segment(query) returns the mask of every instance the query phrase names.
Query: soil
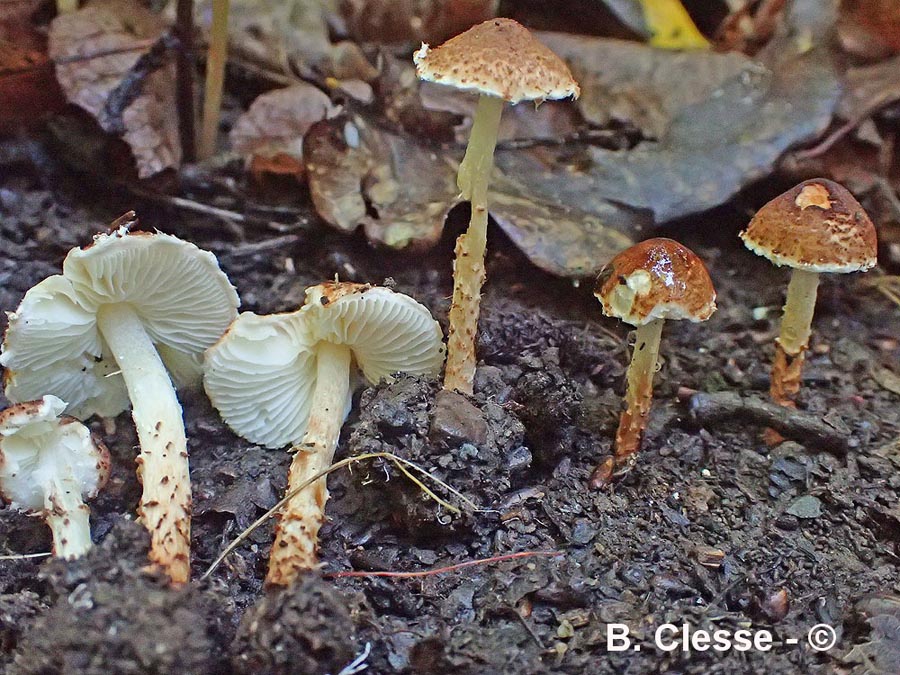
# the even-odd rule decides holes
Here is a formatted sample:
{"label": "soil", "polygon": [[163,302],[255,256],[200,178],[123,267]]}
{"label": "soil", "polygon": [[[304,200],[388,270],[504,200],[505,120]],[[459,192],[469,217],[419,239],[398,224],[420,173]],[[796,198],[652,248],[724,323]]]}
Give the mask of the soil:
{"label": "soil", "polygon": [[[414,462],[463,494],[476,509],[429,481],[427,486],[461,512],[437,502],[387,460],[368,460],[329,475],[328,522],[321,531],[322,570],[283,592],[265,592],[261,586],[272,536],[271,521],[255,531],[208,579],[173,590],[145,566],[147,538],[133,519],[140,489],[134,470],[136,437],[127,413],[110,423],[91,422],[113,453],[113,478],[91,507],[96,547],[80,561],[14,560],[0,564],[0,669],[10,673],[350,673],[358,656],[371,673],[864,672],[899,672],[900,654],[890,635],[900,623],[900,508],[900,396],[888,390],[900,359],[898,308],[866,286],[862,276],[823,280],[799,406],[847,440],[841,451],[796,428],[773,450],[763,445],[759,420],[738,410],[707,424],[691,412],[691,392],[736,392],[762,400],[787,276],[746,251],[734,235],[747,218],[743,206],[759,206],[777,185],[768,185],[736,208],[666,232],[694,249],[707,262],[719,293],[719,311],[705,324],[674,322],[665,327],[651,422],[635,466],[599,490],[586,487],[592,471],[611,450],[629,352],[627,327],[602,317],[588,283],[578,285],[537,272],[495,229],[491,235],[475,397],[440,394],[437,382],[408,377],[360,390],[342,436],[337,458],[368,452],[390,452]],[[306,287],[326,279],[385,282],[425,303],[446,329],[452,243],[465,214],[456,212],[440,246],[425,255],[372,250],[361,237],[336,236],[309,216],[309,225],[281,235],[259,229],[228,229],[215,221],[93,189],[46,191],[41,178],[22,165],[0,180],[0,308],[11,311],[32,284],[59,271],[63,256],[128,208],[138,209],[142,228],[172,232],[216,253],[249,310],[266,313],[296,308]],[[182,392],[194,491],[193,576],[198,579],[228,543],[277,501],[285,486],[289,454],[261,449],[231,434],[200,392]],[[651,645],[655,628],[665,622],[705,629],[771,629],[776,644],[770,652],[661,651]],[[0,520],[0,551],[30,553],[49,550],[49,534],[41,520],[5,509]],[[517,552],[539,553],[420,577],[339,576],[341,572],[422,571]],[[644,648],[615,653],[605,646],[609,623],[626,623]],[[818,653],[805,644],[807,629],[822,622],[836,627],[836,648]]]}

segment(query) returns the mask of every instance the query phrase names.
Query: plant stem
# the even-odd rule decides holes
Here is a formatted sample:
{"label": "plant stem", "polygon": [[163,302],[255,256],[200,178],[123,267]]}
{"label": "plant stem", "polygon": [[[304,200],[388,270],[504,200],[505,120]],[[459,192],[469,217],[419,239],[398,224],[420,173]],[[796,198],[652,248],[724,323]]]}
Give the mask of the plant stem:
{"label": "plant stem", "polygon": [[192,164],[196,159],[196,143],[195,92],[194,88],[195,72],[194,31],[194,0],[177,0],[175,31],[179,41],[176,59],[176,91],[179,126],[183,162]]}
{"label": "plant stem", "polygon": [[454,266],[454,294],[449,316],[448,356],[443,388],[472,395],[476,361],[475,340],[480,309],[481,289],[485,279],[485,256],[488,216],[487,195],[503,104],[500,98],[482,95],[479,99],[465,156],[459,168],[458,182],[463,198],[471,202],[470,228],[457,239]]}
{"label": "plant stem", "polygon": [[144,486],[138,514],[151,535],[150,559],[164,569],[174,583],[185,583],[189,577],[190,553],[190,519],[191,495],[188,458],[182,411],[169,375],[140,319],[128,303],[103,305],[97,314],[99,330],[114,356],[121,371],[132,405],[132,414],[141,448],[137,461],[139,478]]}
{"label": "plant stem", "polygon": [[616,438],[615,456],[618,465],[639,450],[643,432],[646,425],[652,402],[653,378],[657,368],[660,341],[664,319],[657,319],[637,328],[633,355],[627,374],[626,408],[621,415]]}
{"label": "plant stem", "polygon": [[198,150],[198,159],[203,160],[212,156],[215,151],[224,82],[225,67],[227,54],[229,0],[212,0],[213,14],[206,70],[205,91],[201,132]]}
{"label": "plant stem", "polygon": [[57,13],[61,15],[65,13],[73,12],[79,9],[78,0],[57,0],[56,4],[57,8]]}
{"label": "plant stem", "polygon": [[789,283],[780,334],[776,341],[776,347],[771,379],[770,394],[775,401],[782,405],[793,407],[795,398],[800,388],[804,355],[811,333],[811,325],[815,307],[819,277],[818,273],[794,269]]}
{"label": "plant stem", "polygon": [[[343,422],[350,383],[351,350],[348,346],[322,342],[317,347],[317,376],[312,402],[312,410],[306,431],[300,444],[294,448],[295,454],[289,471],[287,491],[292,491],[331,465]],[[324,511],[328,496],[326,479],[322,477],[289,500],[280,514],[266,578],[266,586],[286,586],[292,583],[300,571],[314,568],[318,562],[317,553],[318,532],[325,518]]]}
{"label": "plant stem", "polygon": [[90,508],[82,502],[79,485],[73,480],[53,481],[45,497],[46,520],[51,530],[53,539],[53,554],[57,557],[68,559],[79,557],[92,547],[89,520]]}

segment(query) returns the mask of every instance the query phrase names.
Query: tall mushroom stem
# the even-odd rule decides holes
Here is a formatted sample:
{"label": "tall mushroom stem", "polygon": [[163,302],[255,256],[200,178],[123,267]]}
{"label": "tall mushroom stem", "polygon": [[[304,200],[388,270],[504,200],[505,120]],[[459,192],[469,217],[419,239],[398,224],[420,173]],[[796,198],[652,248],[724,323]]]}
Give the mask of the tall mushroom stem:
{"label": "tall mushroom stem", "polygon": [[201,160],[207,159],[214,154],[216,143],[224,82],[225,65],[227,54],[228,30],[229,0],[212,0],[212,22],[208,52],[201,131],[197,158]]}
{"label": "tall mushroom stem", "polygon": [[480,309],[481,289],[485,280],[485,256],[488,216],[487,194],[504,100],[492,96],[480,95],[465,156],[459,168],[458,185],[464,198],[471,202],[471,213],[469,229],[457,239],[454,266],[454,292],[449,317],[448,353],[443,388],[449,390],[455,390],[468,394],[472,393],[476,361],[475,340]]}
{"label": "tall mushroom stem", "polygon": [[631,362],[627,374],[626,408],[621,415],[616,437],[616,445],[615,454],[617,463],[621,463],[639,450],[643,431],[646,425],[652,402],[653,378],[657,368],[660,342],[664,319],[657,319],[637,327],[635,344]]}
{"label": "tall mushroom stem", "polygon": [[52,532],[53,552],[56,557],[68,559],[79,557],[89,550],[92,545],[89,520],[90,509],[82,500],[80,486],[74,481],[54,481],[45,495],[46,521]]}
{"label": "tall mushroom stem", "polygon": [[776,341],[776,350],[771,377],[770,394],[777,403],[786,406],[793,407],[795,398],[800,389],[802,367],[811,332],[811,325],[815,307],[819,277],[818,273],[794,268],[789,284],[779,338]]}
{"label": "tall mushroom stem", "polygon": [[170,377],[140,319],[128,303],[104,305],[98,310],[97,319],[100,332],[110,348],[121,371],[132,405],[132,414],[140,444],[140,454],[137,460],[139,477],[144,487],[138,513],[151,535],[150,559],[164,569],[174,583],[185,583],[189,577],[190,553],[190,520],[191,496],[187,447],[181,407],[177,399]]}
{"label": "tall mushroom stem", "polygon": [[[312,401],[312,409],[305,434],[300,444],[295,447],[295,454],[289,471],[287,491],[291,492],[315,475],[331,466],[343,422],[350,383],[351,350],[348,346],[322,342],[317,347],[317,376]],[[290,499],[281,511],[269,563],[266,586],[286,586],[291,584],[301,570],[314,568],[318,562],[317,551],[318,532],[325,518],[324,511],[328,496],[325,476]]]}

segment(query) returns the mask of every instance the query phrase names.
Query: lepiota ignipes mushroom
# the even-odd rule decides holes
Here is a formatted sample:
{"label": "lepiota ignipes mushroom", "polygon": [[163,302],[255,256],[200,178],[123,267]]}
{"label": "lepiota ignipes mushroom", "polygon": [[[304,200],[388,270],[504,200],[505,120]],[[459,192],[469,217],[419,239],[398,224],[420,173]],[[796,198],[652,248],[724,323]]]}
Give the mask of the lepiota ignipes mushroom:
{"label": "lepiota ignipes mushroom", "polygon": [[443,388],[472,395],[476,361],[475,340],[480,308],[481,289],[485,279],[485,254],[488,218],[487,193],[504,100],[511,103],[578,97],[579,88],[565,63],[549,49],[534,38],[528,30],[513,20],[498,18],[481,23],[432,50],[425,44],[413,55],[419,78],[480,94],[465,155],[458,171],[458,184],[463,198],[471,203],[471,218],[469,228],[457,241],[454,268],[454,292],[449,317],[448,355]]}
{"label": "lepiota ignipes mushroom", "polygon": [[662,328],[665,320],[682,319],[698,322],[707,320],[715,310],[715,291],[705,266],[694,253],[679,243],[668,238],[654,238],[639,243],[615,256],[600,273],[595,292],[604,313],[637,327],[632,359],[628,370],[625,409],[621,415],[615,443],[615,463],[620,466],[638,451],[651,407],[653,380],[657,367]]}
{"label": "lepiota ignipes mushroom", "polygon": [[[288,478],[288,493],[331,465],[342,425],[351,407],[352,376],[356,370],[371,384],[400,372],[433,376],[439,375],[444,353],[441,329],[426,307],[407,296],[385,288],[349,283],[327,283],[307,289],[305,304],[297,312],[268,316],[243,313],[219,342],[206,353],[205,386],[210,399],[228,425],[241,437],[273,449],[291,444],[294,455]],[[289,585],[300,571],[317,565],[317,542],[328,494],[324,477],[292,497],[280,513],[266,581],[269,586]]]}
{"label": "lepiota ignipes mushroom", "polygon": [[810,336],[820,273],[847,273],[867,270],[877,265],[877,239],[874,225],[856,199],[841,185],[826,179],[812,179],[801,183],[769,202],[760,209],[740,236],[750,250],[778,265],[792,268],[779,336],[776,340],[775,354],[769,393],[777,403],[791,407],[800,388],[802,367]]}
{"label": "lepiota ignipes mushroom", "polygon": [[92,545],[89,520],[90,510],[83,500],[95,497],[108,479],[110,464],[108,450],[82,423],[72,417],[60,416],[67,405],[57,397],[49,395],[41,399],[17,404],[0,412],[0,493],[13,508],[43,514],[52,533],[54,555],[63,558],[73,558],[83,555]]}
{"label": "lepiota ignipes mushroom", "polygon": [[191,490],[184,422],[170,373],[180,381],[201,379],[200,355],[220,337],[237,314],[238,296],[212,254],[170,235],[120,230],[95,236],[92,246],[70,251],[63,264],[63,274],[49,277],[28,291],[10,321],[0,353],[0,362],[6,369],[6,396],[12,401],[33,400],[48,392],[70,403],[67,411],[85,418],[93,414],[112,416],[131,406],[140,445],[138,472],[144,486],[138,513],[151,535],[150,559],[166,571],[174,583],[186,582],[189,576]]}

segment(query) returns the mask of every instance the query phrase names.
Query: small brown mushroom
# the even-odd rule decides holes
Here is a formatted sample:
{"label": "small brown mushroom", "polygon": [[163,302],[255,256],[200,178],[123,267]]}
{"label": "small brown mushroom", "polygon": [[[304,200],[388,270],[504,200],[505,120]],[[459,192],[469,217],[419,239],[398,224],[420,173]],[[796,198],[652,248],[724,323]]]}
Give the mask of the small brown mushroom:
{"label": "small brown mushroom", "polygon": [[626,461],[638,451],[652,401],[652,381],[657,368],[659,347],[663,322],[667,319],[687,319],[695,322],[706,321],[715,310],[715,291],[705,266],[693,252],[672,239],[654,238],[637,244],[614,257],[600,273],[595,293],[606,315],[618,318],[637,327],[635,346],[627,375],[626,407],[621,416],[616,438],[615,456],[617,466]]}
{"label": "small brown mushroom", "polygon": [[479,24],[432,50],[425,43],[413,56],[419,78],[480,94],[465,156],[458,169],[458,183],[463,199],[471,202],[471,219],[468,231],[457,240],[454,268],[454,294],[449,316],[450,322],[444,389],[472,394],[476,360],[475,339],[480,307],[481,290],[485,277],[485,253],[488,218],[487,192],[504,101],[512,103],[578,97],[579,88],[564,62],[549,49],[534,38],[526,28],[511,19],[497,18]]}
{"label": "small brown mushroom", "polygon": [[812,179],[802,183],[772,200],[760,209],[740,236],[750,250],[779,266],[793,267],[771,376],[770,395],[779,404],[792,407],[800,386],[804,354],[810,337],[820,273],[845,273],[868,270],[877,264],[877,241],[875,228],[860,204],[843,186],[826,179]]}

